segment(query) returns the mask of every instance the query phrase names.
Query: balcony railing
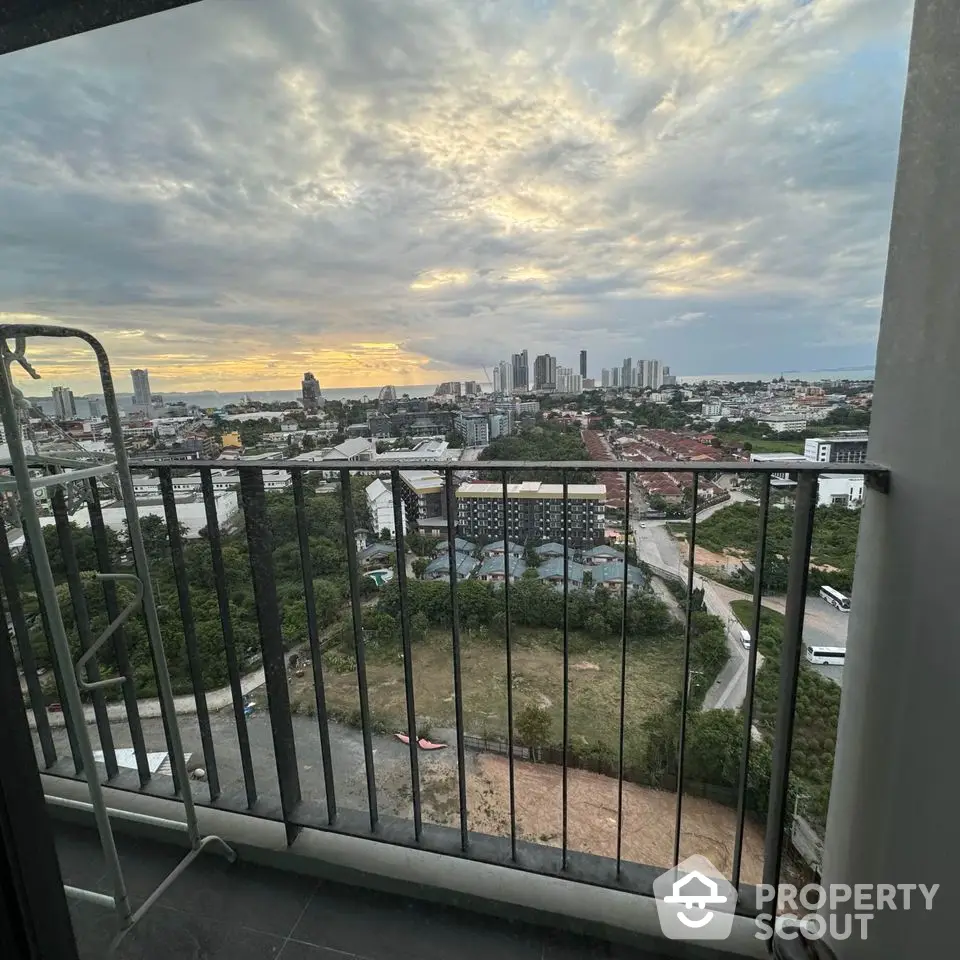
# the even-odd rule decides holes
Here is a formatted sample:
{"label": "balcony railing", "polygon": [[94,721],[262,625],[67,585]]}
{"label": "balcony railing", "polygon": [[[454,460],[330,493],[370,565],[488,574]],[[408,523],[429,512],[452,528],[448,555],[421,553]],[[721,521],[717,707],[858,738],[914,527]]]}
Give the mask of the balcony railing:
{"label": "balcony railing", "polygon": [[[552,642],[560,673],[560,743],[538,743],[517,730],[518,658],[530,612],[516,608],[523,581],[511,581],[509,551],[502,586],[487,589],[500,615],[496,640],[461,608],[467,581],[458,577],[456,487],[465,464],[379,462],[323,462],[322,470],[339,476],[339,494],[315,493],[309,483],[318,463],[287,461],[229,464],[239,475],[238,530],[221,529],[212,475],[224,462],[138,462],[137,468],[158,471],[163,535],[151,541],[151,567],[169,572],[157,585],[159,607],[183,630],[165,633],[169,661],[180,669],[180,708],[196,722],[202,781],[177,783],[158,765],[147,724],[167,724],[149,697],[150,674],[136,616],[114,634],[106,657],[87,659],[83,678],[91,685],[112,674],[131,678],[113,703],[102,686],[86,694],[103,761],[98,771],[83,770],[63,692],[63,679],[53,657],[50,689],[37,661],[44,658],[46,619],[27,557],[15,557],[0,537],[0,571],[7,619],[16,647],[42,771],[67,778],[97,776],[112,787],[172,798],[189,789],[199,803],[284,823],[288,844],[304,829],[330,831],[652,896],[655,876],[695,850],[695,839],[684,836],[685,803],[695,794],[718,800],[734,813],[724,870],[740,892],[738,913],[757,913],[756,883],[777,884],[787,855],[791,755],[818,478],[826,474],[862,474],[871,488],[886,490],[887,471],[872,464],[790,463],[795,487],[775,718],[765,734],[755,730],[755,697],[764,577],[754,575],[749,650],[737,649],[725,624],[728,654],[745,658],[745,695],[738,722],[742,731],[735,772],[722,784],[696,784],[685,778],[691,715],[703,692],[704,678],[695,676],[697,649],[695,590],[696,510],[690,518],[676,625],[678,713],[659,780],[646,779],[628,754],[628,734],[636,732],[627,694],[628,676],[645,654],[630,609],[636,594],[626,561],[618,594],[605,602],[619,606],[619,634],[601,641],[617,672],[614,746],[589,754],[571,716],[574,676],[596,665],[575,662],[591,640],[589,624],[573,630],[572,605],[581,601],[567,574],[578,550],[564,538],[559,631]],[[456,796],[446,823],[424,815],[425,792],[437,790],[418,743],[417,656],[400,474],[404,470],[434,470],[444,475],[448,569],[439,623],[447,642]],[[374,714],[382,689],[371,690],[367,649],[377,642],[364,623],[371,601],[358,558],[355,475],[388,474],[393,481],[395,598],[397,603],[396,688],[402,675],[402,733],[408,739],[402,764]],[[123,573],[125,558],[104,520],[103,481],[82,479],[90,540],[76,534],[63,487],[49,487],[62,604],[80,652],[90,647],[102,599],[103,620],[116,620],[125,599],[123,581],[94,580],[86,572]],[[694,505],[702,477],[734,474],[758,479],[759,520],[755,572],[765,569],[772,477],[784,464],[643,462],[471,463],[501,479],[504,540],[508,540],[507,481],[515,471],[561,471],[567,523],[567,476],[578,470],[626,475],[624,529],[630,530],[631,494],[637,503],[635,475],[657,472],[691,475]],[[480,642],[502,654],[503,674],[481,679],[505,689],[505,737],[468,727],[469,648]],[[544,799],[560,804],[557,835],[522,836],[517,791],[532,791],[530,771],[551,771]],[[172,480],[176,472],[199,470],[206,527],[197,546],[184,542]],[[492,811],[481,790],[471,788],[471,766],[479,749],[506,755],[505,809]],[[610,789],[607,819],[614,843],[591,846],[576,820],[583,793]],[[633,782],[652,784],[673,815],[642,823],[626,814],[625,789]],[[344,663],[355,683],[358,736],[333,719],[328,689],[332,669],[342,687]],[[345,579],[344,629],[330,637],[316,603],[316,581]],[[326,497],[341,533],[319,576],[316,553],[331,544],[312,542],[311,508]],[[661,862],[637,862],[626,855],[625,839],[645,830],[668,836]],[[270,731],[267,740],[250,696],[250,646],[258,648]],[[309,690],[310,730],[291,711],[290,682],[298,672]],[[770,752],[769,787],[758,797],[750,759],[760,740]],[[761,869],[744,870],[748,831],[763,831]],[[295,552],[300,584],[279,583],[277,562]],[[289,490],[266,492],[263,470],[289,472]],[[211,655],[222,661],[227,683],[212,694],[209,663]],[[284,543],[287,531],[276,516],[291,511],[296,543]],[[582,766],[607,776],[607,781],[572,781]],[[385,766],[410,778],[406,785],[377,778]],[[283,612],[303,602],[297,626],[284,625]],[[255,625],[244,621],[245,597],[252,593]],[[321,770],[300,761],[318,746]],[[291,667],[288,650],[302,644],[306,654]],[[221,703],[226,714],[214,725],[211,714]],[[498,831],[481,829],[500,820]]]}

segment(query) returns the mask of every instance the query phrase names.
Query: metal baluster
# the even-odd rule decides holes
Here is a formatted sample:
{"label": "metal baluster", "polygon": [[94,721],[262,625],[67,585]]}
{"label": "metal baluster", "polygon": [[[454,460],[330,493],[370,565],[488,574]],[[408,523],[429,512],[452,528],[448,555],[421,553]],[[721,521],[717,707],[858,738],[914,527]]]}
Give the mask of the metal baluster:
{"label": "metal baluster", "polygon": [[631,536],[630,523],[630,474],[625,472],[624,543],[623,561],[624,565],[622,608],[621,638],[619,740],[617,826],[616,875],[620,879],[622,856],[623,797],[625,720],[626,664],[627,636],[629,549]]}
{"label": "metal baluster", "polygon": [[508,534],[509,530],[508,515],[508,495],[507,472],[502,470],[502,503],[503,521],[504,567],[505,638],[506,654],[507,708],[508,729],[507,733],[510,818],[511,857],[514,862],[517,858],[516,805],[515,784],[514,727],[513,680],[510,596],[510,555]]}
{"label": "metal baluster", "polygon": [[461,850],[466,853],[468,845],[468,828],[463,711],[463,699],[458,598],[458,577],[456,553],[456,502],[453,484],[453,472],[449,468],[446,472],[446,495],[448,551],[450,587],[453,674],[457,753],[458,783],[460,815]]}
{"label": "metal baluster", "polygon": [[744,740],[739,777],[736,830],[732,872],[732,885],[738,889],[740,880],[749,770],[749,764],[754,706],[754,691],[761,619],[761,608],[763,593],[763,574],[765,563],[771,477],[769,473],[764,475],[761,488],[759,509],[760,523],[755,569],[755,577],[745,700],[744,705]]}
{"label": "metal baluster", "polygon": [[[125,628],[121,627],[114,634],[112,640],[117,660],[118,672],[129,679],[121,687],[123,694],[131,740],[141,786],[145,786],[151,779],[132,668],[130,662]],[[88,509],[100,573],[108,574],[113,572],[98,486],[95,478],[89,478],[90,498]],[[112,622],[119,617],[121,609],[118,599],[115,582],[107,579],[102,581],[102,588],[108,621]]]}
{"label": "metal baluster", "polygon": [[[38,738],[46,767],[51,767],[57,762],[57,755],[46,710],[36,661],[30,640],[30,631],[26,621],[6,534],[0,530],[0,575],[15,638],[35,720]],[[0,606],[0,616],[6,617]]]}
{"label": "metal baluster", "polygon": [[172,483],[172,472],[170,468],[161,468],[159,472],[159,483],[165,516],[172,563],[178,598],[189,671],[193,690],[210,802],[214,802],[219,796],[220,790],[216,758],[205,692],[201,659],[199,653],[186,569],[183,546]]}
{"label": "metal baluster", "polygon": [[342,505],[353,623],[359,700],[368,798],[368,807],[371,832],[376,832],[378,825],[378,813],[377,792],[373,754],[368,689],[365,664],[365,646],[359,585],[354,510],[349,470],[343,468],[340,472]]}
{"label": "metal baluster", "polygon": [[688,560],[684,650],[683,681],[681,696],[680,721],[677,762],[677,789],[675,835],[674,840],[673,863],[679,863],[682,816],[683,776],[688,696],[689,690],[693,592],[699,473],[693,473],[690,538]]}
{"label": "metal baluster", "polygon": [[[65,496],[61,486],[51,488],[51,501],[62,559],[66,573],[70,598],[74,610],[75,624],[82,652],[88,650],[94,639],[92,632],[83,584],[73,543]],[[96,690],[91,693],[96,722],[107,778],[112,779],[118,775],[118,769],[112,734],[105,699],[102,691]],[[86,665],[86,676],[88,683],[101,680],[100,670],[94,657]],[[86,771],[88,777],[96,777],[96,771]],[[85,718],[81,717],[78,722],[85,722]]]}
{"label": "metal baluster", "polygon": [[568,591],[569,581],[568,568],[569,560],[568,483],[567,470],[562,470],[563,532],[563,608],[562,615],[563,637],[563,698],[562,731],[563,742],[562,749],[562,848],[561,867],[565,870],[567,866],[568,826],[568,777],[569,705],[569,641],[568,618]]}
{"label": "metal baluster", "polygon": [[301,801],[301,792],[284,652],[281,624],[273,562],[273,541],[266,505],[262,469],[241,467],[239,471],[241,494],[253,590],[258,621],[282,813],[288,845],[292,843],[301,829],[292,819]]}
{"label": "metal baluster", "polygon": [[772,754],[770,788],[766,830],[763,884],[777,885],[779,879],[783,848],[783,838],[793,733],[810,554],[817,497],[818,475],[804,472],[799,477],[796,491],[794,520],[788,574],[788,581],[780,664],[780,685],[776,726]]}
{"label": "metal baluster", "polygon": [[295,470],[292,474],[292,485],[295,508],[307,623],[319,734],[321,745],[328,824],[333,825],[337,817],[337,808],[322,664],[322,658],[314,592],[312,560],[310,552],[308,525],[301,472]]}
{"label": "metal baluster", "polygon": [[238,660],[230,610],[229,596],[212,477],[210,468],[200,468],[201,488],[205,506],[207,539],[210,546],[214,580],[223,635],[227,668],[248,808],[252,808],[257,801],[257,791],[244,705],[244,697],[241,685],[240,665]]}
{"label": "metal baluster", "polygon": [[412,650],[410,637],[409,608],[407,592],[405,545],[403,526],[403,506],[400,495],[400,472],[396,467],[390,471],[394,513],[397,575],[400,603],[400,613],[407,723],[409,743],[414,829],[416,840],[420,842],[422,833],[422,822],[418,751],[414,690]]}

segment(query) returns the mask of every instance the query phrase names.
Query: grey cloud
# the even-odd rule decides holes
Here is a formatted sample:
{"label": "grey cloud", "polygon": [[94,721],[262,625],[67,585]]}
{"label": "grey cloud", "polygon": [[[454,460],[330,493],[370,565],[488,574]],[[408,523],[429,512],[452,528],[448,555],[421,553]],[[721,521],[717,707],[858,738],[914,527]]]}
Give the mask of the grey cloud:
{"label": "grey cloud", "polygon": [[[835,0],[825,12],[778,0],[753,17],[728,22],[721,2],[474,4],[429,0],[284,0],[268,4],[210,1],[0,59],[0,310],[82,319],[109,334],[134,322],[154,335],[123,343],[122,350],[176,348],[177,339],[195,336],[194,348],[211,360],[239,355],[256,332],[291,350],[346,349],[351,342],[399,343],[421,367],[472,374],[516,349],[549,350],[572,363],[573,351],[587,345],[599,364],[642,344],[683,372],[742,361],[759,367],[816,365],[835,341],[856,362],[870,360],[892,193],[909,0]],[[695,338],[679,318],[700,313]]]}

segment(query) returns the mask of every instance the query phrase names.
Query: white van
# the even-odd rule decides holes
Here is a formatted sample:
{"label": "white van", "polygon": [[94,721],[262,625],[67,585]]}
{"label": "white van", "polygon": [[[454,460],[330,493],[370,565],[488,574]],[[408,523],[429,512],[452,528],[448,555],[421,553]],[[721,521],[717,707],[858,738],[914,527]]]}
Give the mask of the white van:
{"label": "white van", "polygon": [[744,628],[741,628],[740,633],[740,639],[741,643],[745,649],[749,650],[751,646],[751,637],[749,631]]}

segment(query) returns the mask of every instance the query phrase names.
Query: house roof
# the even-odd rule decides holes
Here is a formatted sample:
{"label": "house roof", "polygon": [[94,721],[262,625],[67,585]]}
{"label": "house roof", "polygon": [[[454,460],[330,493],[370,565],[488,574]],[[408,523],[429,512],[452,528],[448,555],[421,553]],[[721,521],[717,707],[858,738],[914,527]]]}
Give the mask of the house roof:
{"label": "house roof", "polygon": [[[597,584],[602,583],[622,583],[624,577],[623,560],[599,565],[592,569],[593,582]],[[646,579],[639,567],[628,565],[627,575],[630,585],[641,586],[645,584]]]}
{"label": "house roof", "polygon": [[328,452],[323,455],[322,459],[327,460],[341,460],[350,459],[375,448],[374,444],[369,439],[361,438],[351,438],[332,448]]}
{"label": "house roof", "polygon": [[562,556],[564,551],[564,547],[562,543],[550,542],[541,545],[535,548],[538,555],[542,557],[558,556]]}
{"label": "house roof", "polygon": [[609,557],[615,559],[622,559],[623,555],[621,551],[604,543],[584,551],[584,555],[590,557]]}
{"label": "house roof", "polygon": [[395,543],[391,542],[382,541],[373,544],[360,551],[357,558],[362,562],[375,558],[394,556],[396,549]]}
{"label": "house roof", "polygon": [[[457,537],[454,542],[454,549],[458,552],[468,554],[472,554],[476,552],[477,548],[476,544],[463,538]],[[449,543],[445,540],[437,544],[437,552],[445,554],[449,551]]]}
{"label": "house roof", "polygon": [[[424,576],[435,578],[449,579],[449,564],[448,555],[444,553],[431,561],[425,569]],[[479,563],[475,558],[465,553],[455,552],[456,568],[458,577],[463,578],[468,576],[475,570]]]}
{"label": "house roof", "polygon": [[[492,556],[484,559],[478,571],[478,576],[493,575],[503,575],[505,572],[505,558],[502,556]],[[509,572],[512,579],[518,578],[523,575],[527,568],[525,561],[521,558],[512,558],[509,565]]]}
{"label": "house roof", "polygon": [[373,503],[385,496],[392,500],[392,492],[390,483],[379,478],[376,478],[367,486],[365,491],[368,503]]}
{"label": "house roof", "polygon": [[[498,540],[487,544],[480,551],[482,555],[487,556],[497,551],[504,551],[504,540]],[[520,555],[524,554],[524,547],[520,544],[513,542],[508,542],[508,548],[511,554]]]}
{"label": "house roof", "polygon": [[[564,574],[564,565],[562,557],[555,557],[544,562],[537,569],[538,579],[558,579],[563,580]],[[567,569],[567,577],[570,583],[582,583],[584,578],[584,565],[568,558]]]}

